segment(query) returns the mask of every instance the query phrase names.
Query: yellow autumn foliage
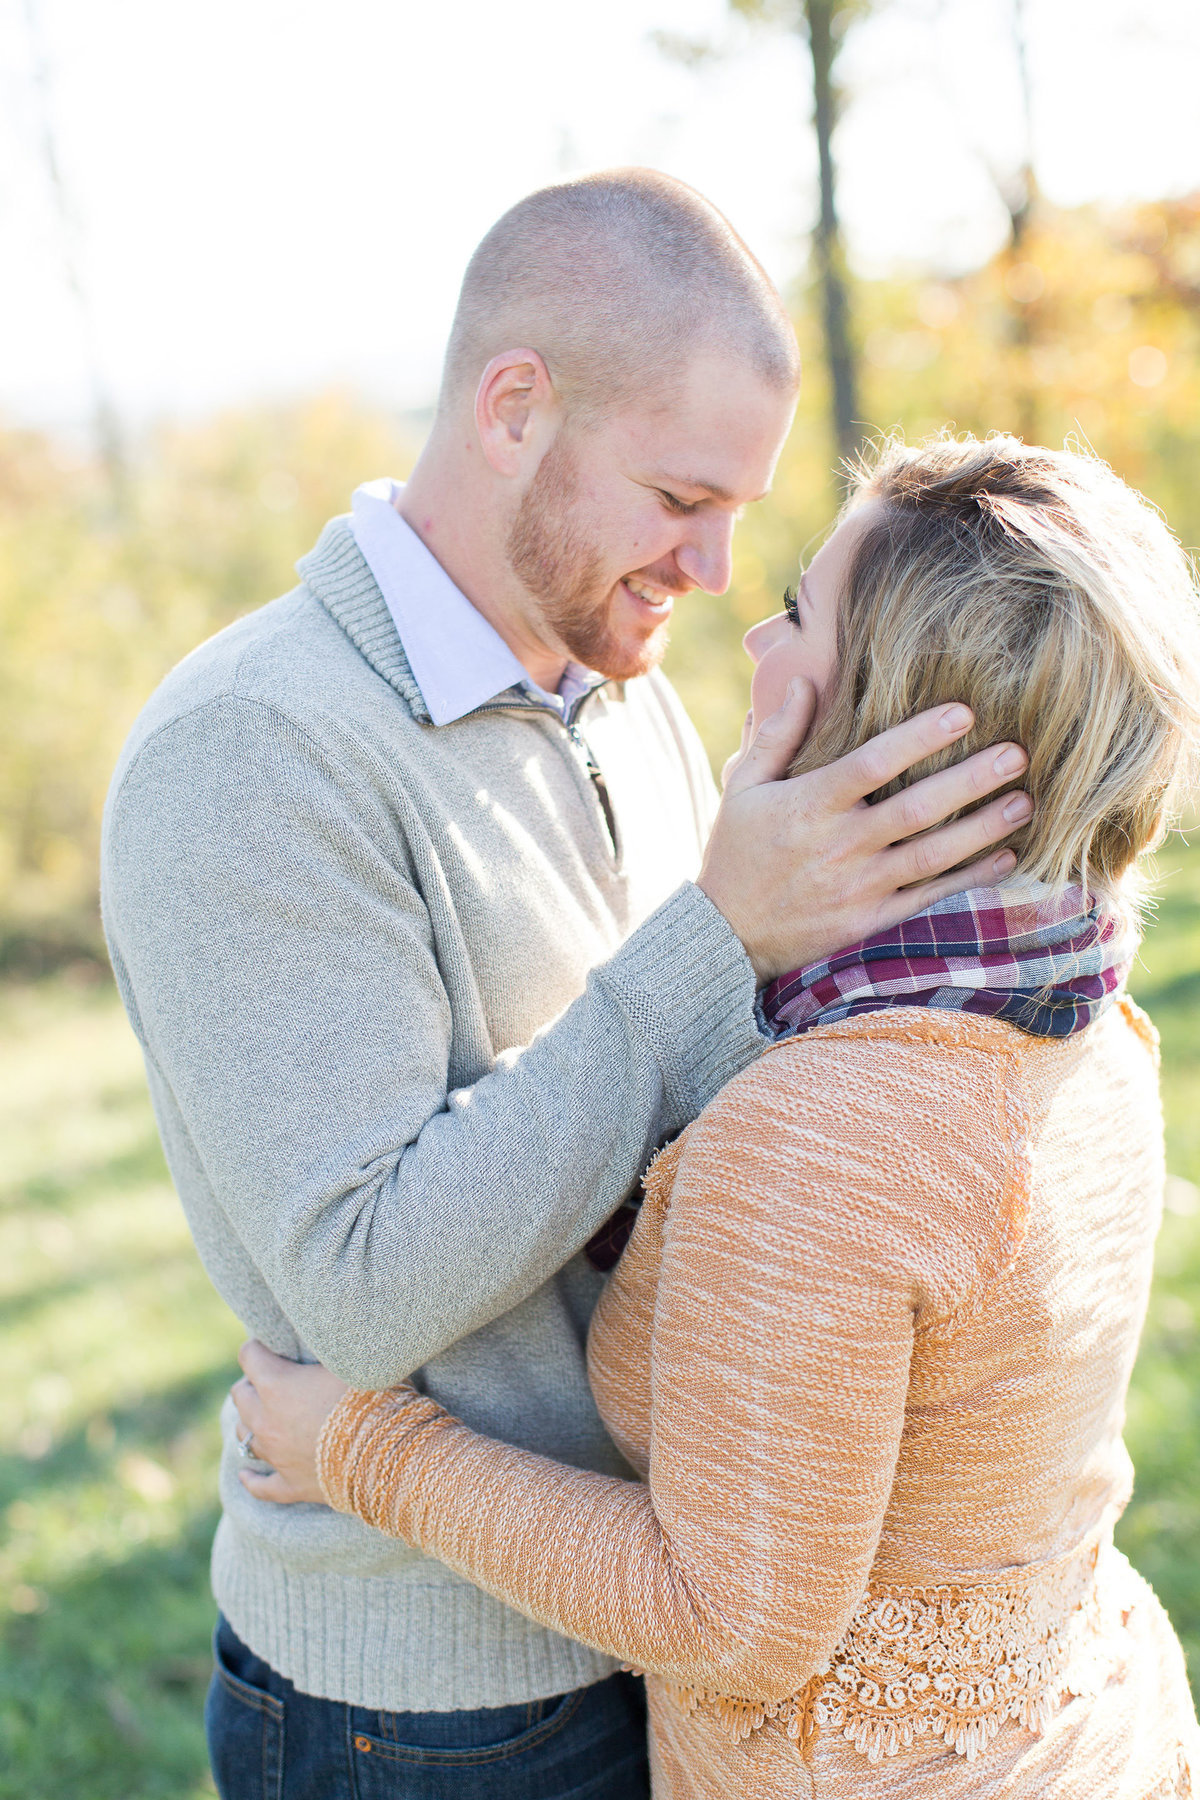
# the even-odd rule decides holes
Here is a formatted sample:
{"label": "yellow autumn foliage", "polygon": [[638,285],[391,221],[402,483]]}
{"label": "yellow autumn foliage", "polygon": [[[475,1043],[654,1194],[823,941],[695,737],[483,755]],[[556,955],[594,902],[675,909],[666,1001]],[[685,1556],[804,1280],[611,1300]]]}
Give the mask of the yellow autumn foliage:
{"label": "yellow autumn foliage", "polygon": [[[384,472],[403,476],[418,446],[414,430],[337,393],[284,408],[246,410],[152,433],[140,446],[118,496],[98,466],[35,433],[0,432],[0,968],[33,970],[76,955],[101,955],[95,875],[99,822],[110,767],[136,711],[169,666],[215,630],[292,585],[292,566],[360,480]],[[1072,439],[1088,445],[1160,505],[1186,544],[1200,543],[1200,196],[1111,214],[1038,210],[1019,249],[956,281],[902,276],[858,283],[854,296],[866,432],[1007,429],[1056,445]],[[680,608],[668,665],[717,760],[736,742],[748,681],[739,641],[747,626],[768,611],[829,523],[837,504],[816,313],[803,287],[793,304],[807,370],[800,410],[770,499],[752,510],[738,533],[733,590],[723,599],[694,595]]]}

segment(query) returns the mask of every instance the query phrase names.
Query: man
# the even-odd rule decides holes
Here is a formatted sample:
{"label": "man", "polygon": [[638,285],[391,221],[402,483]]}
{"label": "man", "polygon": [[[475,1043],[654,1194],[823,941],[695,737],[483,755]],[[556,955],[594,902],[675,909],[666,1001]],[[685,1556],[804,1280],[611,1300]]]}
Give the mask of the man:
{"label": "man", "polygon": [[[302,586],[194,652],[150,701],[123,754],[108,807],[103,881],[114,967],[140,1040],[168,1157],[206,1267],[247,1327],[280,1354],[317,1357],[351,1384],[380,1388],[408,1375],[475,1427],[588,1468],[622,1470],[587,1390],[583,1340],[602,1277],[582,1251],[631,1190],[650,1155],[758,1053],[756,985],[998,869],[995,858],[945,878],[1014,827],[1011,794],[914,843],[896,845],[1010,780],[1021,754],[986,752],[873,810],[862,797],[968,728],[961,707],[923,716],[821,775],[781,782],[812,706],[794,693],[741,761],[719,811],[698,741],[657,667],[673,602],[691,588],[726,589],[735,512],[767,490],[796,396],[796,345],[777,295],[725,220],[689,188],[647,171],[624,171],[532,194],[493,227],[466,271],[434,430],[407,488],[371,483],[301,564]],[[419,1555],[322,1508],[272,1509],[238,1485],[239,1449],[228,1408],[213,1581],[221,1611],[208,1729],[222,1796],[621,1796],[647,1792],[637,1687],[604,1657],[535,1626]]]}

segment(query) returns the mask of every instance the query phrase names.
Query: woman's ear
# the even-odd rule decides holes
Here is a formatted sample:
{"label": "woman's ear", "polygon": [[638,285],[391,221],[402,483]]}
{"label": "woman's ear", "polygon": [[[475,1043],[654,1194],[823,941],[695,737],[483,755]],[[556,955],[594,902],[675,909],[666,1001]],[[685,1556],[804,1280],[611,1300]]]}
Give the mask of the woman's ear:
{"label": "woman's ear", "polygon": [[539,353],[529,348],[518,348],[495,355],[482,373],[475,400],[475,422],[484,456],[497,475],[519,477],[542,457],[561,418],[560,403],[545,362]]}

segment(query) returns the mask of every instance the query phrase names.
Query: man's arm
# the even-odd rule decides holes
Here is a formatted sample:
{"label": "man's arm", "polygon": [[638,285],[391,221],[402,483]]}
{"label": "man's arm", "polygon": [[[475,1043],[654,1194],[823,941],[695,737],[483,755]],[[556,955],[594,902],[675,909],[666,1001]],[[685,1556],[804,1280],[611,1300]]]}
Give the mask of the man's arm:
{"label": "man's arm", "polygon": [[105,856],[105,918],[131,1012],[230,1222],[307,1349],[357,1386],[387,1386],[526,1298],[578,1250],[617,1205],[661,1137],[678,1130],[761,1048],[753,1021],[753,974],[737,939],[707,898],[687,884],[589,981],[586,992],[550,1027],[469,1089],[447,1092],[452,1021],[430,919],[405,858],[395,818],[289,720],[260,703],[223,699],[172,723],[143,749],[110,807]]}
{"label": "man's arm", "polygon": [[[396,822],[291,721],[258,702],[216,701],[161,730],[140,753],[111,804],[105,851],[106,920],[130,1013],[185,1120],[208,1179],[237,1234],[307,1348],[356,1387],[386,1387],[529,1296],[580,1248],[621,1199],[656,1144],[688,1122],[762,1048],[753,1021],[754,982],[863,935],[882,914],[917,911],[932,894],[992,878],[992,859],[949,879],[935,874],[1013,827],[992,806],[909,847],[892,845],[1007,780],[988,751],[873,809],[861,797],[963,730],[927,713],[830,769],[788,783],[778,780],[802,732],[787,710],[765,725],[722,805],[699,888],[687,883],[590,977],[585,993],[554,1024],[466,1091],[447,1092],[452,1022],[428,915],[409,868],[400,865]],[[933,879],[907,897],[893,890],[923,874]]]}

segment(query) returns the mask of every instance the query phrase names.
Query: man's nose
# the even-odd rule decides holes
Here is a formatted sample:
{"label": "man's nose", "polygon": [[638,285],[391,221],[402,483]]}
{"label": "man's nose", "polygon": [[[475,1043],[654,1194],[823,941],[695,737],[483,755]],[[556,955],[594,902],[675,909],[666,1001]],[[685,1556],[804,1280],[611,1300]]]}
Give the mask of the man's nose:
{"label": "man's nose", "polygon": [[729,514],[712,514],[694,519],[685,540],[676,549],[675,560],[685,575],[701,589],[716,595],[722,594],[729,588],[732,572],[732,543],[734,520]]}

